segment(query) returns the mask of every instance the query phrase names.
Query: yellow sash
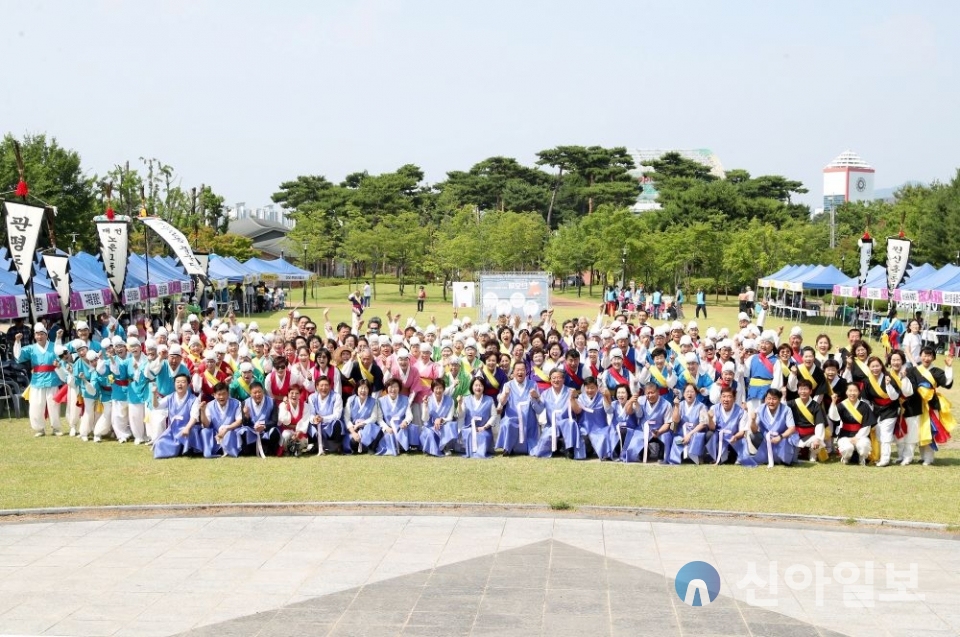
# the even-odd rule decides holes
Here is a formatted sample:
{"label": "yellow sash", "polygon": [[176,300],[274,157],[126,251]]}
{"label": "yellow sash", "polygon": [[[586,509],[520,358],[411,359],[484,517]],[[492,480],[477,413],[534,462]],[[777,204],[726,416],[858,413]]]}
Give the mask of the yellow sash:
{"label": "yellow sash", "polygon": [[661,370],[654,365],[650,366],[650,374],[654,377],[656,381],[659,386],[665,389],[668,387],[667,381]]}
{"label": "yellow sash", "polygon": [[[930,415],[929,403],[936,395],[937,383],[928,369],[921,365],[915,368],[932,387],[918,387],[916,390],[922,398],[922,412],[919,425],[919,442],[921,446],[929,445],[933,440]],[[952,406],[945,396],[939,394],[939,416],[942,427],[949,433],[956,427],[956,420],[952,413]]]}
{"label": "yellow sash", "polygon": [[237,380],[239,386],[250,396],[251,390],[249,385],[242,377],[238,377]]}
{"label": "yellow sash", "polygon": [[854,358],[854,361],[864,375],[869,378],[872,374],[869,369],[869,366],[864,362],[858,359]]}
{"label": "yellow sash", "polygon": [[374,381],[374,376],[371,371],[365,368],[362,363],[358,359],[357,364],[363,378],[372,384]]}
{"label": "yellow sash", "polygon": [[209,369],[205,369],[204,375],[211,388],[218,384],[220,382],[219,379],[210,372]]}
{"label": "yellow sash", "polygon": [[884,399],[889,399],[889,395],[885,392],[879,382],[872,373],[867,373],[867,379],[871,386],[874,392],[879,398]]}
{"label": "yellow sash", "polygon": [[687,384],[691,385],[696,387],[696,380],[688,370],[684,370],[683,374]]}
{"label": "yellow sash", "polygon": [[495,375],[490,373],[485,364],[482,368],[483,373],[487,380],[494,389],[499,389],[500,383],[496,380]]}
{"label": "yellow sash", "polygon": [[532,371],[539,379],[545,382],[549,382],[549,375],[545,373],[542,369],[534,366]]}
{"label": "yellow sash", "polygon": [[671,340],[668,344],[668,345],[675,353],[679,355],[682,354],[679,343],[676,342]]}
{"label": "yellow sash", "polygon": [[797,407],[803,416],[807,421],[813,425],[815,424],[815,419],[808,407],[808,406],[798,399],[795,403]]}
{"label": "yellow sash", "polygon": [[812,374],[805,365],[799,365],[799,370],[804,379],[808,380],[811,383],[814,390],[817,388],[818,384],[814,379]]}
{"label": "yellow sash", "polygon": [[858,424],[862,424],[863,416],[853,403],[851,403],[849,399],[845,399],[842,403],[846,408],[849,413],[854,417]]}

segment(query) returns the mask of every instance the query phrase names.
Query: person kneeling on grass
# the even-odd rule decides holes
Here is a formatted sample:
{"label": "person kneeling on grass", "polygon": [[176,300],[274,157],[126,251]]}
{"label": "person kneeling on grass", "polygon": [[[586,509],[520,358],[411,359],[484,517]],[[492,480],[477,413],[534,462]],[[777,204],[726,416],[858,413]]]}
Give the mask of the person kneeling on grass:
{"label": "person kneeling on grass", "polygon": [[698,465],[701,464],[705,451],[705,445],[708,427],[708,409],[701,400],[701,394],[693,383],[684,386],[683,393],[683,399],[679,404],[675,404],[672,416],[673,426],[676,432],[673,438],[673,442],[668,451],[667,463],[672,464],[681,464],[683,460],[689,460]]}
{"label": "person kneeling on grass", "polygon": [[519,454],[528,456],[537,444],[539,435],[538,416],[544,407],[535,383],[527,377],[526,363],[518,361],[513,364],[513,380],[505,384],[499,396],[498,407],[502,413],[498,438],[496,447],[503,449],[503,456]]}
{"label": "person kneeling on grass", "polygon": [[398,438],[398,433],[410,427],[413,419],[409,398],[400,393],[401,383],[398,378],[390,378],[385,385],[387,393],[378,399],[381,418],[379,423],[381,431],[376,441],[372,441],[371,447],[376,449],[376,455],[385,455],[398,456],[401,450]]}
{"label": "person kneeling on grass", "polygon": [[485,393],[486,386],[481,378],[475,376],[470,382],[471,395],[460,398],[459,411],[462,417],[461,432],[463,445],[465,450],[464,457],[471,458],[488,458],[493,457],[493,435],[492,430],[497,417],[495,400]]}
{"label": "person kneeling on grass", "polygon": [[163,425],[165,428],[153,443],[153,454],[155,459],[171,458],[190,453],[203,453],[203,443],[199,429],[194,426],[200,421],[201,401],[189,391],[190,377],[186,374],[179,374],[174,380],[174,393],[161,398],[155,393],[155,406],[151,414],[166,412],[167,416]]}
{"label": "person kneeling on grass", "polygon": [[810,397],[813,391],[813,383],[805,378],[801,378],[796,383],[798,398],[787,402],[793,413],[794,422],[801,441],[797,444],[798,452],[798,459],[813,461],[825,461],[828,457],[825,445],[826,419],[823,407]]}
{"label": "person kneeling on grass", "polygon": [[859,461],[860,466],[866,465],[871,448],[870,432],[872,427],[876,424],[876,419],[868,403],[860,398],[861,392],[856,383],[850,382],[846,389],[846,399],[830,407],[830,418],[841,423],[837,433],[836,448],[841,456],[841,463],[846,464]]}
{"label": "person kneeling on grass", "polygon": [[241,431],[242,415],[241,402],[229,396],[229,386],[224,382],[219,382],[213,388],[214,400],[206,405],[205,409],[201,410],[201,422],[204,429],[200,432],[203,442],[203,456],[209,458],[218,457],[223,455],[240,456],[246,441],[246,431]]}
{"label": "person kneeling on grass", "polygon": [[741,439],[745,436],[749,429],[747,412],[742,406],[736,403],[737,390],[730,386],[725,386],[720,391],[718,404],[714,405],[708,412],[708,428],[710,432],[707,442],[707,454],[715,464],[721,464],[736,459],[736,448]]}
{"label": "person kneeling on grass", "polygon": [[556,367],[549,374],[550,386],[541,393],[539,399],[544,407],[545,425],[532,455],[542,458],[549,458],[559,451],[570,459],[586,459],[586,447],[581,434],[579,425],[575,417],[580,415],[582,408],[577,399],[578,391],[565,386],[565,374],[562,368]]}
{"label": "person kneeling on grass", "polygon": [[[660,387],[656,382],[648,382],[644,388],[645,398],[638,401],[634,409],[635,428],[620,429],[623,439],[620,460],[626,462],[645,462],[666,459],[666,452],[672,444],[673,433],[671,420],[672,407],[669,401],[661,396]],[[678,405],[680,400],[678,395],[674,400]],[[618,387],[618,397],[621,392]]]}
{"label": "person kneeling on grass", "polygon": [[796,461],[798,439],[791,409],[782,403],[782,394],[779,389],[769,388],[766,393],[763,405],[750,415],[750,434],[739,441],[737,447],[738,461],[743,466],[756,466],[761,463],[771,467],[776,463],[791,465]]}
{"label": "person kneeling on grass", "polygon": [[454,411],[454,401],[452,397],[445,394],[446,386],[444,379],[438,378],[431,382],[431,393],[424,399],[422,407],[423,423],[420,435],[420,446],[425,454],[438,457],[453,453],[451,448],[459,438],[456,417]]}

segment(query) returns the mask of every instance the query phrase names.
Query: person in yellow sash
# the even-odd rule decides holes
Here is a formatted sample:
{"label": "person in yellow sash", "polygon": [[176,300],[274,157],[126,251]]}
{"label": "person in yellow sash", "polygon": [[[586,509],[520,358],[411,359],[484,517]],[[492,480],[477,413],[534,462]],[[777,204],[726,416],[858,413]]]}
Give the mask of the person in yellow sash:
{"label": "person in yellow sash", "polygon": [[904,447],[904,458],[913,456],[913,441],[919,444],[922,463],[928,466],[933,464],[935,453],[941,444],[947,443],[956,424],[949,401],[937,390],[951,388],[953,383],[952,356],[948,355],[943,358],[944,370],[931,365],[936,358],[936,350],[928,345],[921,348],[919,365],[909,368],[907,375],[914,389],[914,395],[905,403],[905,418],[907,426]]}
{"label": "person in yellow sash", "polygon": [[875,441],[873,447],[879,442],[879,457],[876,463],[878,467],[889,466],[894,438],[894,431],[900,413],[899,393],[896,386],[879,357],[871,356],[868,360],[867,364],[869,372],[865,380],[862,396],[871,406],[877,423],[872,437]]}
{"label": "person in yellow sash", "polygon": [[894,349],[890,353],[887,360],[890,377],[900,396],[899,402],[900,408],[894,431],[894,435],[897,441],[898,453],[901,465],[906,465],[912,462],[916,441],[912,440],[908,455],[907,444],[906,404],[914,393],[912,383],[907,376],[908,372],[908,356],[904,350]]}
{"label": "person in yellow sash", "polygon": [[876,421],[869,404],[861,399],[860,389],[856,384],[851,382],[846,387],[846,399],[830,407],[829,413],[830,419],[841,422],[838,430],[836,447],[840,454],[842,464],[848,464],[853,461],[855,453],[860,465],[865,466],[869,456],[871,448],[870,432]]}
{"label": "person in yellow sash", "polygon": [[793,413],[795,426],[801,441],[797,444],[798,454],[798,460],[825,461],[827,457],[825,442],[826,419],[823,407],[812,398],[813,387],[811,382],[804,377],[796,382],[798,398],[787,402]]}
{"label": "person in yellow sash", "polygon": [[792,365],[790,369],[790,377],[788,381],[788,390],[792,393],[799,394],[798,388],[799,380],[807,380],[811,386],[811,398],[819,403],[827,392],[827,384],[823,371],[817,361],[816,352],[811,346],[804,346],[801,350],[801,363]]}

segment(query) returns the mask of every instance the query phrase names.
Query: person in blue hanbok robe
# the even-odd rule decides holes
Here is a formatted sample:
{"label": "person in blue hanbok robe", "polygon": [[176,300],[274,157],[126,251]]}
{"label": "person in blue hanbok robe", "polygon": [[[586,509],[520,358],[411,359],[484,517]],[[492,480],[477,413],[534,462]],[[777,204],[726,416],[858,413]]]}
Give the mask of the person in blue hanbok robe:
{"label": "person in blue hanbok robe", "polygon": [[744,437],[737,444],[738,463],[747,466],[756,466],[761,463],[771,467],[776,463],[791,465],[796,461],[799,436],[796,432],[792,411],[782,400],[782,393],[777,389],[769,388],[766,394],[763,405],[758,412],[750,413],[750,437]]}
{"label": "person in blue hanbok robe", "polygon": [[281,433],[278,422],[278,408],[271,397],[267,396],[263,384],[259,381],[253,381],[250,385],[250,396],[243,403],[243,409],[244,425],[252,429],[259,436],[259,441],[256,445],[257,453],[262,457],[269,455],[275,455],[281,443]]}
{"label": "person in blue hanbok robe", "polygon": [[[625,462],[646,462],[660,456],[665,456],[664,451],[670,448],[673,436],[672,423],[672,404],[660,395],[660,387],[652,381],[644,387],[645,399],[637,402],[634,415],[635,421],[634,428],[626,428],[620,459]],[[674,399],[679,404],[679,396]]]}
{"label": "person in blue hanbok robe", "polygon": [[344,418],[348,436],[349,445],[354,453],[363,453],[369,450],[375,451],[380,438],[382,434],[382,430],[379,424],[380,416],[378,401],[370,395],[371,391],[370,383],[363,379],[356,383],[355,393],[348,398],[344,411]]}
{"label": "person in blue hanbok robe", "polygon": [[734,449],[736,445],[745,435],[748,427],[748,418],[747,413],[741,406],[736,403],[737,390],[732,387],[728,386],[722,388],[718,395],[718,404],[711,407],[708,413],[708,435],[706,453],[711,462],[718,464],[727,463],[731,456],[731,452],[736,455]]}
{"label": "person in blue hanbok robe", "polygon": [[385,383],[386,393],[378,399],[380,414],[380,426],[382,434],[376,448],[376,455],[386,455],[397,456],[404,447],[400,442],[401,434],[409,445],[409,438],[407,433],[402,433],[412,425],[413,416],[410,404],[409,398],[400,393],[401,383],[398,378],[391,378]]}
{"label": "person in blue hanbok robe", "polygon": [[199,427],[194,426],[200,421],[200,402],[189,390],[190,379],[188,375],[182,373],[174,381],[174,393],[159,399],[151,413],[156,415],[161,410],[166,412],[164,428],[153,443],[153,455],[155,459],[173,458],[183,455],[187,452],[202,453],[203,445]]}
{"label": "person in blue hanbok robe", "polygon": [[343,408],[341,394],[332,391],[332,387],[327,376],[320,376],[316,382],[316,392],[310,395],[307,401],[307,405],[311,415],[311,424],[308,434],[309,439],[316,441],[318,455],[323,455],[326,448],[339,452],[344,451],[344,429],[342,419]]}
{"label": "person in blue hanbok robe", "polygon": [[667,460],[668,464],[680,464],[685,460],[689,460],[698,465],[704,457],[708,426],[708,410],[704,403],[698,398],[702,397],[694,384],[686,384],[683,390],[683,400],[674,407],[673,420],[675,432],[672,445],[669,447]]}
{"label": "person in blue hanbok robe", "polygon": [[[204,457],[211,458],[225,455],[238,456],[247,440],[247,431],[242,426],[242,408],[239,401],[229,396],[229,387],[224,381],[214,385],[214,400],[207,404],[201,412],[203,451]],[[256,435],[250,430],[251,435],[255,439]]]}
{"label": "person in blue hanbok robe", "polygon": [[611,403],[610,412],[610,418],[612,433],[615,441],[614,448],[614,456],[621,457],[625,448],[624,444],[632,430],[637,429],[637,414],[639,397],[632,395],[627,385],[620,385],[613,393],[613,401],[611,401],[611,392],[604,387],[604,396],[606,401]]}
{"label": "person in blue hanbok robe", "polygon": [[425,400],[422,408],[423,420],[420,437],[420,444],[422,451],[426,454],[434,456],[443,456],[458,439],[458,432],[453,399],[445,394],[446,386],[445,382],[441,377],[431,381],[431,393]]}
{"label": "person in blue hanbok robe", "polygon": [[539,436],[538,415],[544,409],[535,383],[527,377],[526,363],[517,360],[513,367],[513,379],[503,387],[497,404],[502,412],[496,447],[502,449],[505,457],[516,454],[529,455],[536,446]]}
{"label": "person in blue hanbok robe", "polygon": [[583,382],[583,392],[576,398],[581,407],[580,418],[580,424],[581,430],[589,442],[594,454],[602,461],[608,461],[613,459],[615,449],[619,442],[619,436],[616,428],[610,424],[610,415],[613,409],[608,396],[600,393],[596,378],[589,376]]}
{"label": "person in blue hanbok robe", "polygon": [[531,455],[542,458],[549,458],[559,451],[570,459],[586,459],[586,445],[581,435],[580,428],[576,418],[581,412],[581,405],[577,402],[575,390],[565,386],[565,375],[563,369],[558,367],[549,372],[550,387],[539,395],[544,408],[542,414],[546,420],[538,442]]}
{"label": "person in blue hanbok robe", "polygon": [[465,452],[464,456],[468,458],[493,458],[493,427],[497,416],[495,403],[494,399],[485,394],[486,386],[482,379],[476,377],[471,380],[470,386],[471,394],[462,398],[460,405],[462,439]]}

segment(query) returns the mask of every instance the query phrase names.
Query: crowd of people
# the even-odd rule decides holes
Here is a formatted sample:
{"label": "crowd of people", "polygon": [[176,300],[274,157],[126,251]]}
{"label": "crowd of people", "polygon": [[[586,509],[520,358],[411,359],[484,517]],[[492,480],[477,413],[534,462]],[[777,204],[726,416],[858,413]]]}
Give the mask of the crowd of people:
{"label": "crowd of people", "polygon": [[151,445],[155,458],[346,454],[398,455],[413,452],[481,458],[522,455],[629,462],[766,465],[837,460],[845,464],[908,465],[916,459],[929,466],[955,426],[949,403],[941,391],[953,386],[952,355],[942,357],[918,339],[919,326],[910,322],[901,347],[875,353],[856,327],[847,331],[847,343],[837,349],[825,333],[807,339],[801,328],[762,329],[741,311],[736,328],[700,328],[696,321],[654,323],[644,308],[619,314],[604,303],[598,315],[556,322],[552,309],[535,318],[500,316],[475,325],[468,316],[445,325],[404,320],[398,314],[331,324],[328,309],[319,321],[291,310],[275,330],[261,330],[257,323],[189,314],[181,304],[167,327],[126,326],[106,313],[93,328],[79,320],[70,339],[60,330],[52,341],[43,322],[34,325],[34,343],[27,345],[22,330],[13,334],[13,356],[30,368],[29,419],[36,436],[62,435],[61,406],[70,436],[97,442],[109,439]]}

